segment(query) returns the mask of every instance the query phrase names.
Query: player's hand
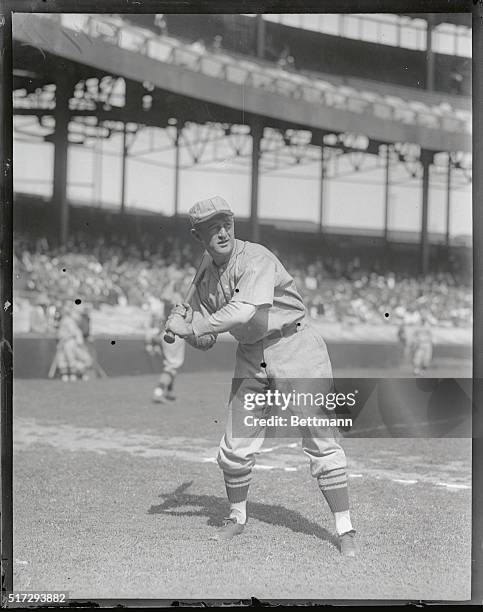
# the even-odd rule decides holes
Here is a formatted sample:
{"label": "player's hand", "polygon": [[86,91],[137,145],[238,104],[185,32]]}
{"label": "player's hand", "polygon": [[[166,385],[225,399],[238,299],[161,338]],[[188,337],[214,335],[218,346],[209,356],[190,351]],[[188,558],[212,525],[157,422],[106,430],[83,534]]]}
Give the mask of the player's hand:
{"label": "player's hand", "polygon": [[193,319],[193,310],[189,303],[185,302],[181,305],[185,308],[185,314],[184,319],[185,317],[186,322],[191,323]]}
{"label": "player's hand", "polygon": [[184,305],[185,304],[177,304],[171,309],[170,313],[169,318],[176,315],[185,318],[186,313],[186,309]]}
{"label": "player's hand", "polygon": [[169,317],[167,321],[166,328],[167,331],[170,331],[179,337],[184,338],[192,334],[193,332],[191,324],[186,321],[183,317],[177,314],[174,314]]}
{"label": "player's hand", "polygon": [[181,304],[176,304],[172,309],[169,316],[178,315],[182,317],[189,323],[191,323],[193,319],[193,311],[189,303],[186,302]]}

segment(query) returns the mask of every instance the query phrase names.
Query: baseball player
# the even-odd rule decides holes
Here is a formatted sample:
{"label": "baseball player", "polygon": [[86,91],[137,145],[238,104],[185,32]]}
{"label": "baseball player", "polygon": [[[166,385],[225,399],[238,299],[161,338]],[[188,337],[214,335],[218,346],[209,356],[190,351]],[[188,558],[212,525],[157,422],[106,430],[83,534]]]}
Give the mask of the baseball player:
{"label": "baseball player", "polygon": [[87,379],[87,371],[92,365],[92,359],[86,347],[83,335],[79,325],[79,314],[66,306],[63,308],[63,315],[60,321],[57,334],[58,338],[58,342],[56,355],[57,365],[63,381],[74,381],[80,378]]}
{"label": "baseball player", "polygon": [[[186,341],[180,337],[175,337],[175,341],[170,344],[164,340],[164,334],[160,326],[157,337],[160,338],[160,347],[162,351],[163,359],[163,368],[158,383],[153,391],[152,402],[157,403],[165,403],[166,399],[173,401],[177,398],[174,392],[174,383],[178,372],[184,362]],[[164,313],[168,313],[173,307],[175,303],[181,301],[181,295],[179,292],[177,283],[172,290],[168,291],[163,301],[164,309]]]}
{"label": "baseball player", "polygon": [[414,330],[412,338],[412,362],[414,375],[419,376],[430,366],[432,358],[433,348],[433,342],[431,328],[429,320],[426,315],[422,315],[420,324]]}
{"label": "baseball player", "polygon": [[160,332],[164,327],[165,320],[158,310],[150,313],[150,319],[145,334],[145,350],[150,355],[162,355],[162,345]]}
{"label": "baseball player", "polygon": [[[246,400],[249,394],[265,393],[270,390],[281,392],[329,392],[333,387],[331,365],[324,340],[308,323],[304,305],[293,280],[279,260],[263,246],[235,239],[233,213],[224,198],[217,196],[197,203],[189,211],[192,235],[202,244],[212,259],[200,280],[191,304],[176,305],[167,321],[167,329],[186,340],[194,347],[205,350],[213,346],[219,333],[230,332],[239,342],[226,426],[219,448],[218,463],[223,473],[230,511],[224,525],[213,538],[219,540],[230,539],[243,532],[247,521],[247,497],[256,455],[261,449],[266,433],[263,423],[245,429],[241,436],[237,425],[247,413]],[[312,474],[333,513],[342,555],[356,556],[355,533],[350,518],[345,453],[335,438],[334,431],[308,425],[301,428],[304,452],[309,457]],[[305,415],[321,415],[322,409],[317,406],[303,407],[291,406],[292,413],[303,410]],[[255,417],[267,416],[272,409],[258,405],[249,413]]]}

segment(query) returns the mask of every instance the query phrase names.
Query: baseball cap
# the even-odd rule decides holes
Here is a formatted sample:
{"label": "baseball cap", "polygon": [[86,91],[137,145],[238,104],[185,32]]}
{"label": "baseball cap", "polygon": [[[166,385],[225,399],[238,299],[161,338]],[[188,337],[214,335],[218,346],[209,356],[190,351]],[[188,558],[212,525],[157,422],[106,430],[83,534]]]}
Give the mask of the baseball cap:
{"label": "baseball cap", "polygon": [[197,202],[191,207],[189,213],[188,212],[192,227],[206,221],[219,214],[225,214],[233,216],[233,212],[227,202],[221,196],[215,196],[198,202]]}

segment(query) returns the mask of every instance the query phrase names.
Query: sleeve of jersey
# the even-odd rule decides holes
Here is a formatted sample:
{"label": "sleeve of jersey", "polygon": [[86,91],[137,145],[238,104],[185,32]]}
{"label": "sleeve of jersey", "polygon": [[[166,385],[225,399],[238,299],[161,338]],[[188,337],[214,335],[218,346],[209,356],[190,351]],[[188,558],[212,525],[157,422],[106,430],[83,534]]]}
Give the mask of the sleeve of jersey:
{"label": "sleeve of jersey", "polygon": [[195,312],[193,317],[192,326],[195,336],[201,336],[212,333],[220,333],[229,331],[234,327],[248,322],[254,315],[256,311],[256,307],[250,304],[235,302],[232,300],[225,306],[208,317],[203,317]]}
{"label": "sleeve of jersey", "polygon": [[231,301],[250,304],[256,307],[273,305],[275,281],[276,281],[276,264],[270,257],[262,255],[257,255],[247,261],[246,269],[242,271],[237,283],[233,297]]}

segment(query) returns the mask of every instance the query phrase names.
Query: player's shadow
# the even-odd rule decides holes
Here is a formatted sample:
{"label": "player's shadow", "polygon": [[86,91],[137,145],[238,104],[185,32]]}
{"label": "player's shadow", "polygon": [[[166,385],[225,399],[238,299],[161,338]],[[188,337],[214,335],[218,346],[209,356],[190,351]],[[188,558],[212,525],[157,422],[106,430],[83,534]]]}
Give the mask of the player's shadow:
{"label": "player's shadow", "polygon": [[[160,504],[149,507],[148,514],[161,514],[165,513],[177,516],[204,516],[208,517],[207,525],[221,527],[224,519],[227,515],[227,499],[211,495],[200,495],[185,493],[193,481],[182,483],[173,493],[159,494],[165,500]],[[248,507],[249,517],[259,520],[268,524],[285,527],[294,532],[314,536],[329,542],[336,547],[338,546],[337,538],[318,524],[307,519],[297,512],[278,505],[272,505],[249,501]],[[198,510],[176,510],[184,506],[198,507]]]}

